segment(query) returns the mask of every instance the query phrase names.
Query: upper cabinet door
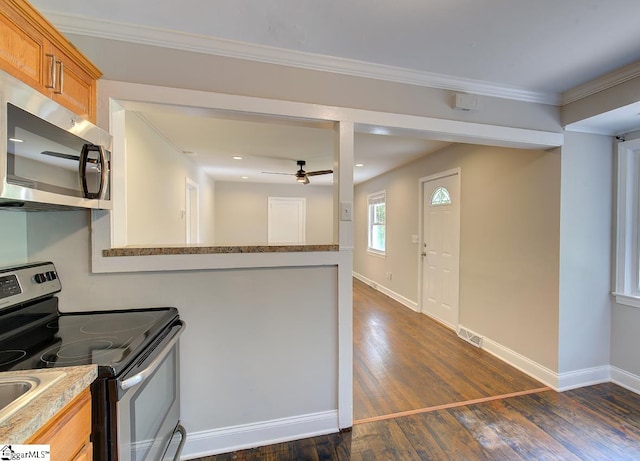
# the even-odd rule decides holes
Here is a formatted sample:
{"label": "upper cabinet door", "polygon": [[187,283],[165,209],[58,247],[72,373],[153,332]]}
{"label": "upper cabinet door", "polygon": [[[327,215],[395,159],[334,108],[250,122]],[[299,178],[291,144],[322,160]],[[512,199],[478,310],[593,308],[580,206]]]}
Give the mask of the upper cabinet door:
{"label": "upper cabinet door", "polygon": [[51,93],[50,97],[77,114],[94,122],[96,113],[95,106],[96,80],[77,64],[59,49],[52,45],[51,50],[47,57],[53,60],[54,64],[50,68],[54,74],[55,87],[51,88]]}
{"label": "upper cabinet door", "polygon": [[46,95],[77,114],[95,123],[96,119],[96,82],[102,73],[25,0],[1,0],[0,5],[0,68]]}
{"label": "upper cabinet door", "polygon": [[43,88],[47,84],[43,80],[45,74],[44,70],[47,45],[43,36],[39,31],[15,10],[9,7],[10,3],[0,2],[0,68],[17,78],[37,89]]}

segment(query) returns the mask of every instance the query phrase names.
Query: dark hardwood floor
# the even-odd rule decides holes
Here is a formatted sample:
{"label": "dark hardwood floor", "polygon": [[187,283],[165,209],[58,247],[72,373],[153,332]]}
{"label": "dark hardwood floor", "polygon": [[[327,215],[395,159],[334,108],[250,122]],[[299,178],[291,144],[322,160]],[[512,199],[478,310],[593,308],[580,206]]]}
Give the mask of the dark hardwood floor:
{"label": "dark hardwood floor", "polygon": [[545,386],[488,353],[461,340],[454,331],[424,315],[413,311],[359,281],[354,280],[354,421],[361,421],[385,415],[525,391],[539,390]]}
{"label": "dark hardwood floor", "polygon": [[414,313],[360,282],[354,281],[354,425],[351,431],[202,458],[199,461],[299,460],[544,460],[640,460],[640,396],[613,384],[602,384],[560,393],[553,391],[481,350],[463,342],[451,331],[421,314]]}

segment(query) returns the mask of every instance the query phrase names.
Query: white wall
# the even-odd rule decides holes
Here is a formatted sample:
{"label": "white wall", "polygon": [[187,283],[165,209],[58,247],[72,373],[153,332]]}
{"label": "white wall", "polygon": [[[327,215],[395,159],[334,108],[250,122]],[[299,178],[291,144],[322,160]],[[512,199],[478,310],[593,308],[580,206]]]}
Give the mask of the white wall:
{"label": "white wall", "polygon": [[217,181],[216,186],[215,204],[216,238],[216,245],[244,245],[253,244],[266,245],[268,240],[268,197],[298,197],[306,199],[306,244],[327,244],[334,243],[333,230],[333,191],[331,186],[322,186],[291,184],[264,184],[240,182],[223,182]]}
{"label": "white wall", "polygon": [[[560,181],[560,158],[559,153],[496,148],[468,145],[454,145],[356,187],[354,271],[418,304],[418,245],[411,243],[411,234],[418,234],[419,178],[461,167],[460,316],[460,324],[551,370],[557,369],[558,274]],[[387,192],[387,250],[385,259],[366,254],[367,228],[366,195],[383,189]],[[387,270],[393,273],[392,280],[385,280]]]}
{"label": "white wall", "polygon": [[[126,135],[127,163],[126,168],[127,186],[127,245],[138,245],[184,244],[186,240],[186,223],[183,214],[186,207],[185,197],[186,177],[198,185],[201,197],[209,208],[212,202],[211,179],[197,169],[196,164],[161,137],[144,121],[134,112],[126,112]],[[213,209],[201,207],[200,219],[207,225],[202,229],[210,231]],[[201,231],[201,241],[212,241],[213,237]]]}
{"label": "white wall", "polygon": [[82,311],[161,306],[177,306],[188,326],[181,340],[182,420],[192,438],[214,438],[206,446],[215,450],[217,440],[211,434],[214,429],[325,412],[335,412],[337,407],[337,267],[304,267],[264,270],[202,271],[150,273],[91,274],[89,267],[89,214],[85,211],[28,213],[29,260],[54,260],[63,286],[59,301],[65,311]]}
{"label": "white wall", "polygon": [[26,213],[0,210],[0,267],[28,261],[27,260],[27,234]]}
{"label": "white wall", "polygon": [[[592,369],[594,382],[607,378],[610,359],[611,294],[612,247],[613,141],[612,137],[567,132],[562,150],[562,171],[560,255],[560,305],[559,322],[560,336],[558,368],[560,374]],[[605,368],[597,372],[598,367]]]}

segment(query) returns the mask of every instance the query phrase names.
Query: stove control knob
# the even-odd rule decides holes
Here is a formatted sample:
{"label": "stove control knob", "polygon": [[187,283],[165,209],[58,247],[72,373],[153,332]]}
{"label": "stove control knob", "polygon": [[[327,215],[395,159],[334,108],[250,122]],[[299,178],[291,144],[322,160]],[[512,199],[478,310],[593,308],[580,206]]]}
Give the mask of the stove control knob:
{"label": "stove control knob", "polygon": [[57,279],[57,275],[55,271],[51,271],[48,273],[51,278],[50,280],[55,280]]}
{"label": "stove control knob", "polygon": [[39,273],[34,276],[34,278],[36,283],[39,284],[43,283],[46,281],[46,277],[44,273]]}

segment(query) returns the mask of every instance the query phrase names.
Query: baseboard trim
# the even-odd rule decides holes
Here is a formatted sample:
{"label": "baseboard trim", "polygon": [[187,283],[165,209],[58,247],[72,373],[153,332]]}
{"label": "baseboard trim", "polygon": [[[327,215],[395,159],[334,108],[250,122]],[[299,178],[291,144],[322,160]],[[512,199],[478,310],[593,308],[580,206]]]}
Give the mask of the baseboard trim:
{"label": "baseboard trim", "polygon": [[483,339],[482,349],[488,352],[512,366],[555,390],[558,390],[558,377],[557,373],[538,363],[508,348],[485,336]]}
{"label": "baseboard trim", "polygon": [[611,382],[611,378],[610,367],[608,366],[603,366],[577,370],[558,374],[558,391],[561,392],[573,389],[607,382]]}
{"label": "baseboard trim", "polygon": [[411,309],[416,312],[418,312],[418,307],[417,302],[413,301],[376,282],[370,279],[359,273],[353,272],[353,276],[357,279],[368,285],[403,305]]}
{"label": "baseboard trim", "polygon": [[[607,366],[603,366],[583,369],[562,373],[558,373],[484,336],[483,341],[483,349],[521,371],[545,384],[558,392],[561,392],[573,389],[608,382],[617,382],[612,379],[611,367]],[[626,383],[630,386],[634,386],[633,381],[626,377]],[[640,378],[637,378],[636,389],[640,389]],[[621,380],[625,379],[620,373]]]}
{"label": "baseboard trim", "polygon": [[640,395],[640,376],[631,373],[627,371],[621,369],[611,365],[611,381],[616,384]]}
{"label": "baseboard trim", "polygon": [[322,412],[249,424],[228,427],[192,433],[188,433],[181,459],[185,460],[273,444],[338,432],[338,410]]}

